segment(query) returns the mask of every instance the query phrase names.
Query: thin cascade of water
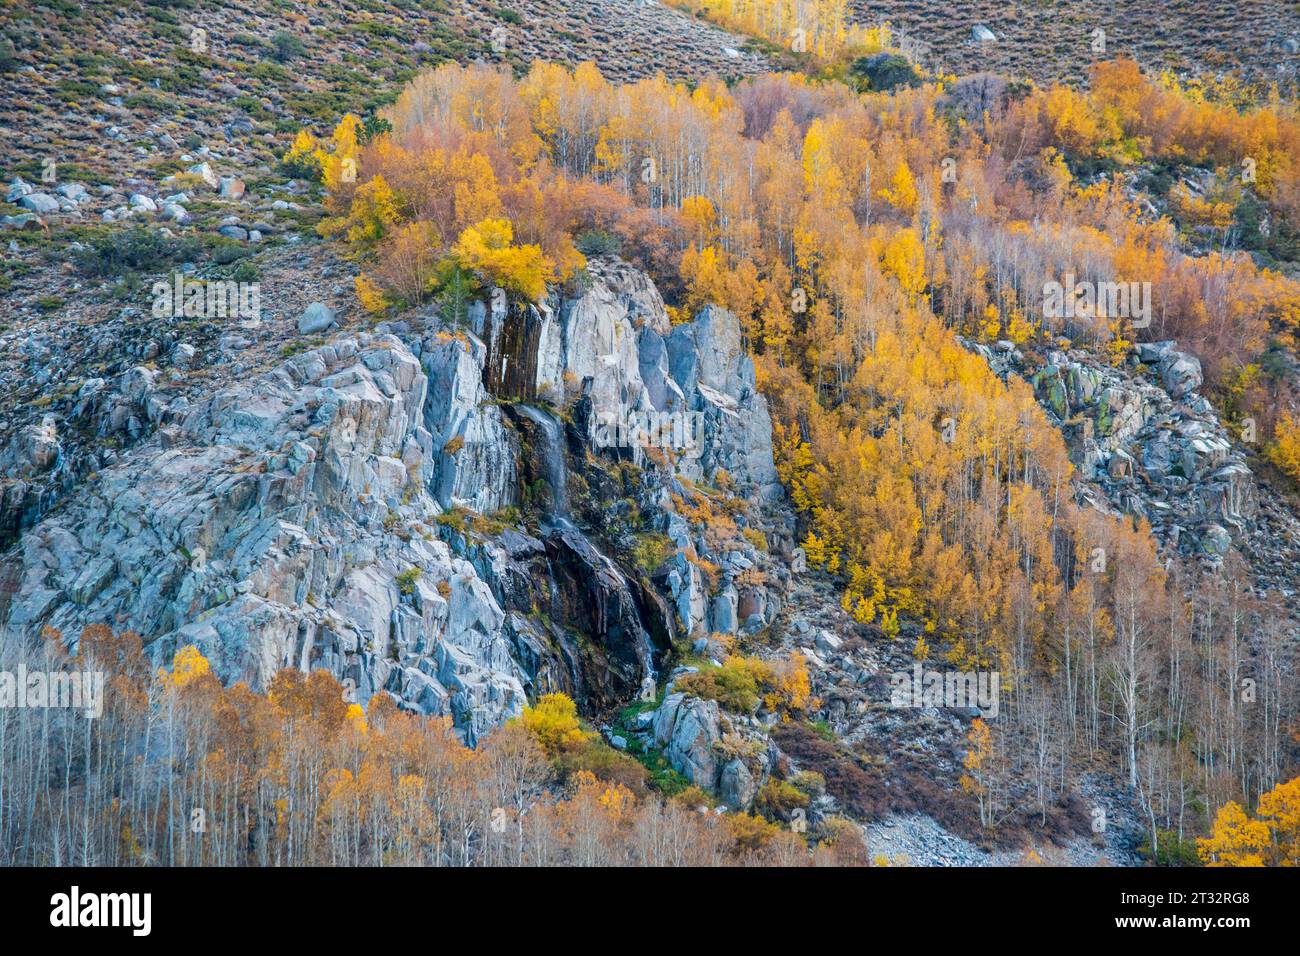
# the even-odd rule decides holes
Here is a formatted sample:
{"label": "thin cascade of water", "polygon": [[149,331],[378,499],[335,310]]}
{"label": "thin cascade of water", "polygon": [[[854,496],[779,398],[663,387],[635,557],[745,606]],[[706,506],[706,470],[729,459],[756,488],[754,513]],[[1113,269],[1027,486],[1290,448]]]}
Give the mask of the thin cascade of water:
{"label": "thin cascade of water", "polygon": [[[533,406],[520,404],[518,408],[521,414],[537,425],[543,437],[544,445],[541,455],[551,493],[550,510],[545,514],[543,525],[553,534],[571,535],[598,557],[619,580],[630,596],[633,586],[621,568],[590,541],[587,536],[571,521],[567,490],[567,467],[563,444],[563,425],[554,415]],[[638,609],[637,614],[639,634],[638,651],[646,673],[640,696],[653,698],[656,686],[656,677],[649,637]]]}

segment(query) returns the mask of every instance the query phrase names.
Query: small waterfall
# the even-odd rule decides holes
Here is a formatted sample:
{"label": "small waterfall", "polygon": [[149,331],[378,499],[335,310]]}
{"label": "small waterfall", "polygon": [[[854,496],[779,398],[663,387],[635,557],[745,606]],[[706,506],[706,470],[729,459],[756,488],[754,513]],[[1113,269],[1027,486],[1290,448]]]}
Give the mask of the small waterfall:
{"label": "small waterfall", "polygon": [[538,426],[545,439],[542,456],[547,482],[550,487],[552,502],[547,516],[557,526],[576,530],[570,521],[567,488],[567,470],[564,451],[562,425],[555,416],[533,406],[520,404],[517,408],[523,415]]}
{"label": "small waterfall", "polygon": [[563,424],[553,415],[533,406],[518,404],[517,410],[536,425],[544,437],[544,446],[540,451],[546,478],[551,490],[550,508],[546,511],[543,526],[551,534],[566,539],[568,547],[576,554],[589,556],[588,560],[601,567],[618,582],[626,600],[635,611],[637,626],[637,653],[646,674],[640,689],[640,699],[653,699],[656,691],[656,673],[653,661],[653,648],[633,596],[633,586],[617,563],[606,555],[571,521],[567,489],[567,463],[564,444]]}

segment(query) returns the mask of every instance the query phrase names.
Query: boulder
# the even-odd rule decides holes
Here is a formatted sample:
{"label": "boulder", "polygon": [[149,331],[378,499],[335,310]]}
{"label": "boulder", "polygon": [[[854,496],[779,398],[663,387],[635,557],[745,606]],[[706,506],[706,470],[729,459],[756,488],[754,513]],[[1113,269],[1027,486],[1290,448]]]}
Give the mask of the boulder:
{"label": "boulder", "polygon": [[188,174],[197,176],[208,186],[213,189],[217,189],[219,184],[218,178],[208,162],[202,162],[189,167],[187,171]]}
{"label": "boulder", "polygon": [[11,447],[0,459],[0,470],[16,477],[29,477],[49,471],[56,463],[60,450],[56,418],[46,415],[40,424],[32,424],[23,428],[15,438]]}
{"label": "boulder", "polygon": [[717,788],[719,773],[718,756],[714,746],[721,738],[720,713],[716,701],[708,701],[678,693],[667,696],[656,714],[654,732],[656,743],[662,747],[669,763],[695,785],[708,790]]}
{"label": "boulder", "polygon": [[826,653],[830,653],[838,651],[841,647],[843,643],[842,639],[825,630],[820,630],[815,639],[815,644],[817,649]]}
{"label": "boulder", "polygon": [[1121,449],[1114,452],[1109,460],[1107,468],[1109,477],[1114,481],[1133,476],[1136,464],[1132,456]]}
{"label": "boulder", "polygon": [[33,192],[25,195],[17,200],[17,205],[34,213],[43,215],[57,212],[60,208],[58,200],[45,193]]}
{"label": "boulder", "polygon": [[1137,354],[1140,361],[1147,364],[1157,364],[1168,354],[1176,349],[1176,342],[1169,340],[1164,341],[1139,343],[1136,347]]}
{"label": "boulder", "polygon": [[1199,532],[1198,537],[1199,546],[1205,554],[1221,559],[1230,550],[1232,542],[1231,534],[1223,526],[1216,524],[1210,524]]}
{"label": "boulder", "polygon": [[82,203],[87,201],[91,198],[84,185],[74,182],[61,184],[56,189],[56,193],[74,203]]}
{"label": "boulder", "polygon": [[725,765],[721,772],[718,787],[720,801],[732,810],[744,810],[749,807],[757,793],[758,787],[753,774],[743,759],[734,758]]}
{"label": "boulder", "polygon": [[33,213],[23,213],[12,216],[0,216],[0,224],[7,228],[19,230],[41,228],[44,224],[43,220]]}
{"label": "boulder", "polygon": [[327,306],[320,302],[314,302],[307,307],[298,320],[298,330],[300,334],[309,335],[324,332],[337,324],[334,312]]}
{"label": "boulder", "polygon": [[1202,368],[1199,359],[1189,353],[1172,351],[1167,353],[1161,358],[1159,366],[1160,376],[1166,390],[1172,398],[1176,400],[1184,398],[1197,389],[1203,382]]}
{"label": "boulder", "polygon": [[729,635],[735,633],[738,627],[737,596],[735,589],[728,586],[714,598],[711,616],[711,629],[715,632]]}
{"label": "boulder", "polygon": [[9,203],[17,203],[23,197],[34,193],[34,187],[26,182],[20,177],[15,177],[10,183],[5,196],[5,201]]}

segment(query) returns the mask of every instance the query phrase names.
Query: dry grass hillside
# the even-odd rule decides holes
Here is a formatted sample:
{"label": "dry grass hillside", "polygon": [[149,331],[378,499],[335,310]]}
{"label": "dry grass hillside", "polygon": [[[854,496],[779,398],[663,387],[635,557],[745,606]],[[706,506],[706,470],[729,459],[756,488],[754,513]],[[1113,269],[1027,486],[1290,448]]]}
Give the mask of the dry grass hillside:
{"label": "dry grass hillside", "polygon": [[[1012,3],[982,0],[957,5],[900,0],[852,0],[854,18],[869,25],[885,21],[936,57],[945,70],[960,74],[981,71],[1032,78],[1038,82],[1083,81],[1093,60],[1127,56],[1151,71],[1171,70],[1184,74],[1237,73],[1254,82],[1275,83],[1294,89],[1300,64],[1300,4],[1286,0],[1248,0],[1228,6],[1192,0],[1144,0],[1140,2],[1044,0]],[[986,26],[997,39],[978,43],[971,32],[978,25]],[[1105,32],[1105,53],[1097,55],[1092,46],[1098,29]]]}
{"label": "dry grass hillside", "polygon": [[392,99],[401,85],[418,71],[449,61],[507,62],[522,71],[536,58],[561,62],[597,61],[613,79],[633,79],[663,71],[673,79],[752,74],[764,69],[762,56],[745,50],[745,41],[672,9],[630,0],[603,0],[598,4],[568,0],[505,0],[500,6],[463,0],[364,0],[335,4],[240,0],[205,5],[192,0],[109,2],[105,0],[5,0],[0,5],[0,102],[0,165],[7,178],[38,175],[44,158],[53,156],[64,179],[173,170],[179,147],[222,149],[241,165],[271,159],[299,126],[329,127],[346,111],[369,112]]}

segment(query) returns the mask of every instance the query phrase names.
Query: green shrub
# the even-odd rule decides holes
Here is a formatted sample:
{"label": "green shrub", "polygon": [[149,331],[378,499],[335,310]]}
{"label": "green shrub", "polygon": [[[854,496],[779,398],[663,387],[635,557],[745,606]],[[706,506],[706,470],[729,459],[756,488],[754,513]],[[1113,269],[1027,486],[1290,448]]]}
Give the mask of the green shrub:
{"label": "green shrub", "polygon": [[575,247],[585,256],[589,257],[621,254],[622,247],[620,238],[604,230],[588,230],[579,233],[575,238]]}
{"label": "green shrub", "polygon": [[61,81],[55,86],[57,96],[66,102],[71,101],[89,100],[97,97],[100,89],[96,84],[76,79],[66,79]]}
{"label": "green shrub", "polygon": [[124,98],[123,102],[125,107],[132,110],[162,112],[168,109],[169,104],[167,99],[153,93],[134,93]]}
{"label": "green shrub", "polygon": [[440,526],[447,527],[458,533],[463,534],[467,529],[467,523],[468,509],[461,506],[456,506],[436,516],[435,520]]}
{"label": "green shrub", "polygon": [[358,130],[358,140],[361,145],[366,145],[376,136],[393,132],[389,121],[376,115],[372,114],[367,117]]}
{"label": "green shrub", "polygon": [[766,816],[785,819],[789,817],[792,809],[809,806],[809,796],[789,782],[772,778],[760,789],[754,800],[754,810]]}
{"label": "green shrub", "polygon": [[1200,866],[1201,862],[1194,839],[1180,840],[1175,832],[1168,830],[1157,830],[1157,848],[1153,854],[1150,839],[1145,840],[1139,847],[1139,852],[1156,866],[1179,867]]}
{"label": "green shrub", "polygon": [[157,230],[135,225],[129,229],[108,231],[92,238],[74,257],[78,269],[88,276],[120,276],[131,271],[161,271],[173,262],[194,258],[200,252],[197,240],[169,238]]}
{"label": "green shrub", "polygon": [[832,743],[836,742],[837,737],[833,729],[827,721],[810,721],[809,725],[822,739]]}
{"label": "green shrub", "polygon": [[920,85],[921,77],[907,58],[897,53],[882,52],[873,55],[859,58],[850,65],[849,70],[851,82],[855,80],[859,89],[880,92],[888,92],[900,86],[912,87]]}
{"label": "green shrub", "polygon": [[294,35],[286,31],[278,31],[273,36],[271,40],[273,50],[272,58],[278,62],[285,63],[302,56],[306,51],[304,44]]}
{"label": "green shrub", "polygon": [[239,96],[232,99],[232,104],[254,119],[268,119],[269,113],[259,100],[250,96]]}
{"label": "green shrub", "polygon": [[705,699],[715,700],[726,709],[743,713],[751,713],[756,710],[761,700],[762,691],[774,684],[775,676],[770,666],[758,659],[735,656],[728,658],[721,667],[710,666],[677,679],[676,688],[685,693]]}
{"label": "green shrub", "polygon": [[414,566],[396,576],[396,580],[400,593],[408,596],[414,593],[416,583],[422,575],[422,569],[418,567]]}
{"label": "green shrub", "polygon": [[587,771],[604,781],[625,786],[640,798],[649,793],[650,774],[645,767],[635,759],[613,748],[598,737],[591,737],[581,744],[567,748],[555,759],[555,766],[561,778],[566,780],[581,771]]}
{"label": "green shrub", "polygon": [[[652,788],[657,792],[668,797],[674,797],[691,790],[697,790],[687,778],[673,767],[660,749],[651,748],[637,751],[635,756],[648,772]],[[709,799],[694,804],[706,802],[712,805],[713,800]]]}
{"label": "green shrub", "polygon": [[252,250],[243,244],[240,240],[224,236],[210,234],[205,238],[208,250],[214,262],[220,265],[230,265],[252,254]]}
{"label": "green shrub", "polygon": [[826,790],[826,782],[824,776],[816,771],[804,770],[796,773],[787,779],[791,785],[811,799],[815,799],[825,794]]}
{"label": "green shrub", "polygon": [[665,535],[654,532],[647,532],[636,535],[632,556],[634,561],[647,575],[651,574],[675,552],[675,547],[670,539]]}
{"label": "green shrub", "polygon": [[254,264],[248,261],[240,261],[230,273],[230,278],[237,282],[257,282],[259,278],[259,270]]}
{"label": "green shrub", "polygon": [[17,70],[20,64],[14,44],[9,39],[0,39],[0,72],[12,72]]}
{"label": "green shrub", "polygon": [[320,182],[322,170],[319,158],[312,152],[303,153],[291,159],[286,151],[286,155],[279,165],[279,172],[289,178],[303,180],[309,182]]}

